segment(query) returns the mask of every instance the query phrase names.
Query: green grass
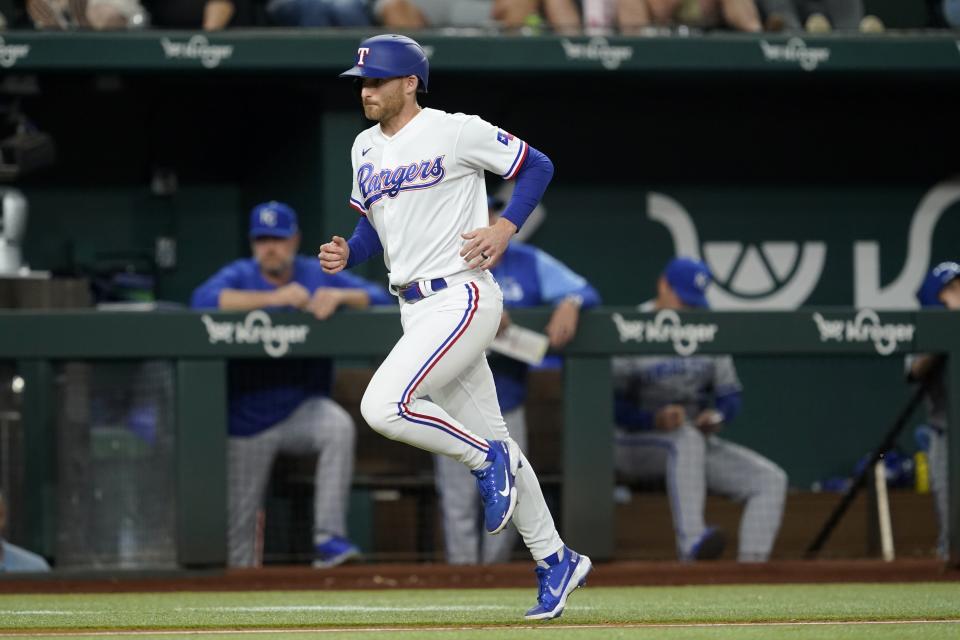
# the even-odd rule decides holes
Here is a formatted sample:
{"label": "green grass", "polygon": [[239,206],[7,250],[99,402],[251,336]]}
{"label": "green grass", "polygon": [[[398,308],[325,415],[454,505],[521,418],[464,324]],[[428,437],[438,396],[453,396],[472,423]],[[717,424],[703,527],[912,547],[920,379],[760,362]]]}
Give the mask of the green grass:
{"label": "green grass", "polygon": [[[588,588],[574,593],[561,620],[539,625],[542,629],[469,630],[455,627],[506,625],[527,625],[521,616],[536,596],[533,589],[353,591],[349,592],[173,593],[86,595],[44,595],[0,596],[0,632],[52,630],[123,630],[357,627],[354,631],[322,634],[318,637],[383,638],[384,633],[361,630],[377,627],[450,627],[450,631],[418,629],[388,632],[392,638],[481,638],[485,640],[538,637],[590,639],[609,638],[739,638],[839,638],[960,638],[960,623],[909,625],[830,625],[742,627],[568,628],[572,625],[797,622],[805,621],[960,620],[960,583],[929,583],[925,584],[881,584]],[[286,640],[319,636],[306,633],[276,634]],[[220,635],[216,638],[263,638],[259,635]]]}

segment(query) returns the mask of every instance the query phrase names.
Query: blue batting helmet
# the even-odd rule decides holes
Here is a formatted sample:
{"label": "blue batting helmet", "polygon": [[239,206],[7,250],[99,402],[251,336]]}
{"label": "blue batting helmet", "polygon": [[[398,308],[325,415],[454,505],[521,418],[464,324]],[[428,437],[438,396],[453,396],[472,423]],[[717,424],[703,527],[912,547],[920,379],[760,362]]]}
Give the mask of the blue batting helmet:
{"label": "blue batting helmet", "polygon": [[929,307],[944,306],[940,300],[939,295],[943,288],[953,280],[960,277],[960,263],[948,261],[936,265],[927,275],[917,295],[918,300],[923,307]]}
{"label": "blue batting helmet", "polygon": [[411,38],[396,34],[382,34],[362,41],[357,50],[355,65],[340,75],[340,77],[379,78],[403,77],[412,75],[417,77],[419,81],[418,92],[427,93],[429,70],[429,63],[423,48]]}

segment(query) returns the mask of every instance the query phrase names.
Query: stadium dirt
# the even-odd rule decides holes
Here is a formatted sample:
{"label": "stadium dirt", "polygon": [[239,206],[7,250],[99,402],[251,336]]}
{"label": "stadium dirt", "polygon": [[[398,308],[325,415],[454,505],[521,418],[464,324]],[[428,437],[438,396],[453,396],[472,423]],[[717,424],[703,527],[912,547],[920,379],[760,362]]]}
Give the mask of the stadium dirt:
{"label": "stadium dirt", "polygon": [[[215,591],[425,588],[433,589],[502,587],[525,587],[531,584],[533,572],[530,563],[517,563],[484,567],[467,567],[438,564],[356,564],[321,570],[298,566],[275,566],[250,570],[174,572],[153,574],[138,572],[106,572],[98,574],[74,574],[63,572],[28,578],[0,577],[0,593],[91,593],[189,591]],[[888,563],[872,560],[781,561],[762,564],[741,564],[730,562],[687,564],[668,562],[628,562],[598,563],[590,579],[591,586],[636,586],[869,582],[924,582],[960,580],[960,569],[946,567],[941,561],[926,559],[908,559]]]}

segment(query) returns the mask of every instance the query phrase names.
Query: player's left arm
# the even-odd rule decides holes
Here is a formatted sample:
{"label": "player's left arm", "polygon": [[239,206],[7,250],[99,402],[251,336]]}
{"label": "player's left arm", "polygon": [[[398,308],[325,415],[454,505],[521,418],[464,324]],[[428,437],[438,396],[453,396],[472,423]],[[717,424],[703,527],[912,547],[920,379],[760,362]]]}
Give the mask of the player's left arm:
{"label": "player's left arm", "polygon": [[742,388],[731,356],[722,356],[715,359],[713,387],[715,392],[714,407],[703,410],[695,419],[695,423],[698,428],[706,433],[716,432],[734,419],[740,413],[742,405]]}
{"label": "player's left arm", "polygon": [[542,302],[554,305],[554,311],[545,329],[552,348],[559,349],[565,346],[575,337],[581,309],[597,306],[600,302],[600,297],[595,288],[588,283],[586,279],[574,272],[558,260],[541,250],[535,250],[535,265],[539,282]]}
{"label": "player's left arm", "polygon": [[505,179],[516,179],[516,184],[510,200],[499,219],[492,225],[472,230],[462,235],[465,242],[460,253],[470,268],[489,268],[495,265],[506,249],[510,239],[522,226],[542,197],[554,173],[554,166],[548,157],[522,140],[478,118],[470,118],[462,128],[457,143],[457,160],[467,165],[497,173]]}

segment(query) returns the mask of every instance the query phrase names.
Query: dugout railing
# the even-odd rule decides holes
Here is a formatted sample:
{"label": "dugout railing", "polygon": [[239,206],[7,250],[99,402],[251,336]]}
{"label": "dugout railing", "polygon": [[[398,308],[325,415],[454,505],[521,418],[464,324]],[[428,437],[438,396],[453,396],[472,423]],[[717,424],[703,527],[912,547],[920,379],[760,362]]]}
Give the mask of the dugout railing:
{"label": "dugout railing", "polygon": [[[50,555],[56,530],[57,470],[54,375],[57,363],[69,360],[101,361],[163,359],[174,362],[175,491],[177,560],[180,566],[214,566],[224,564],[226,514],[225,457],[227,406],[226,362],[230,358],[270,358],[322,356],[376,359],[385,355],[401,333],[396,311],[344,312],[321,324],[304,315],[237,314],[84,312],[54,313],[3,312],[0,316],[0,356],[15,363],[22,381],[23,477],[27,495],[23,526],[26,541],[37,551]],[[643,314],[632,308],[607,308],[584,312],[576,340],[566,348],[563,381],[563,447],[561,465],[561,532],[571,545],[603,560],[614,556],[613,435],[612,419],[610,356],[622,354],[717,354],[783,356],[818,356],[871,355],[880,358],[900,357],[911,352],[945,353],[950,425],[960,424],[960,335],[955,314],[936,311],[879,313],[836,308],[790,312],[707,312]],[[960,559],[960,439],[952,438],[949,444],[951,560]],[[515,322],[532,327],[543,327],[550,310],[536,309],[511,313]]]}

